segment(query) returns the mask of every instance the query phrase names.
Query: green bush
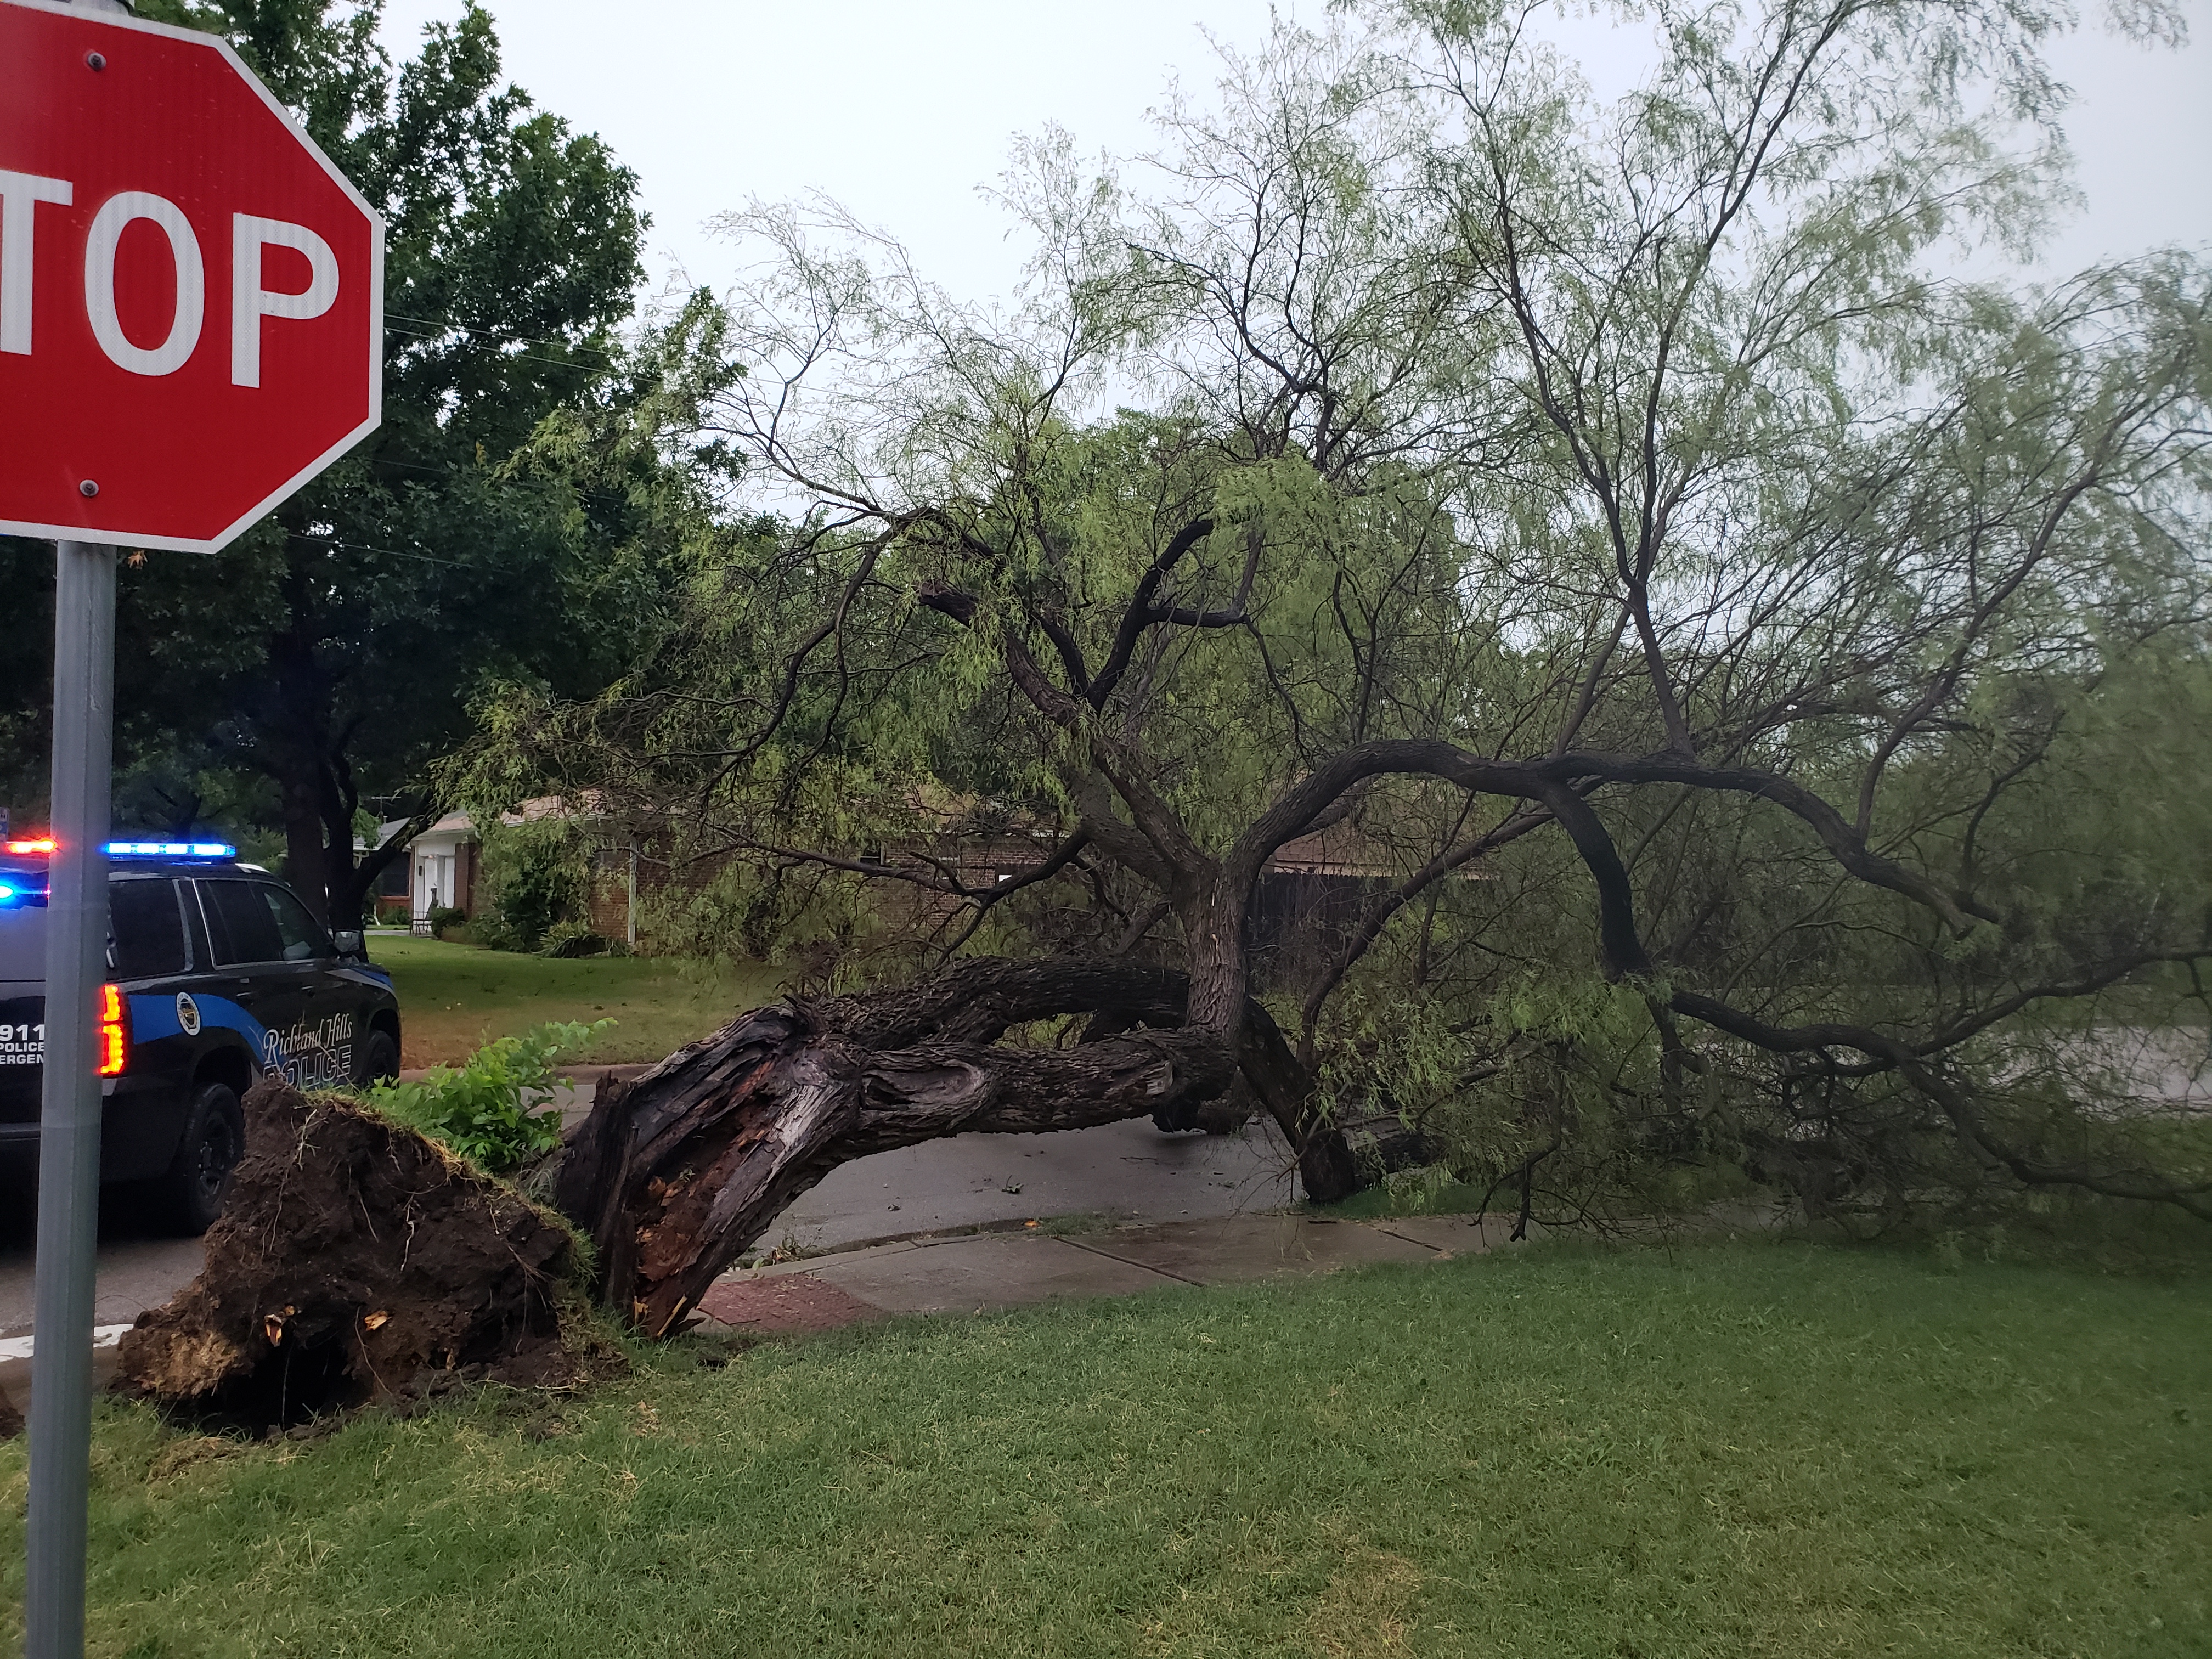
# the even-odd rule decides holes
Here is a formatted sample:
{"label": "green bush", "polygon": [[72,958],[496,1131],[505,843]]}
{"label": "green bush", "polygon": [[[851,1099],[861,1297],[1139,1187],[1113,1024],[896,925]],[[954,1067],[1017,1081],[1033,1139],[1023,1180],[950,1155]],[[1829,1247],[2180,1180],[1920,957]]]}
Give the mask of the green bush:
{"label": "green bush", "polygon": [[538,954],[550,957],[569,958],[594,956],[607,953],[609,942],[593,931],[588,922],[574,921],[558,921],[547,929],[538,947]]}
{"label": "green bush", "polygon": [[560,1114],[548,1104],[562,1079],[554,1067],[581,1051],[615,1020],[554,1022],[487,1043],[459,1068],[435,1067],[418,1082],[374,1085],[368,1097],[380,1109],[494,1174],[508,1174],[530,1158],[559,1146]]}
{"label": "green bush", "polygon": [[587,908],[590,878],[590,848],[569,821],[553,816],[511,825],[484,813],[482,847],[482,895],[476,934],[477,942],[495,949],[535,951],[555,925],[578,920]]}
{"label": "green bush", "polygon": [[434,937],[445,938],[448,930],[467,923],[468,920],[465,911],[455,907],[434,906],[426,913],[426,920]]}

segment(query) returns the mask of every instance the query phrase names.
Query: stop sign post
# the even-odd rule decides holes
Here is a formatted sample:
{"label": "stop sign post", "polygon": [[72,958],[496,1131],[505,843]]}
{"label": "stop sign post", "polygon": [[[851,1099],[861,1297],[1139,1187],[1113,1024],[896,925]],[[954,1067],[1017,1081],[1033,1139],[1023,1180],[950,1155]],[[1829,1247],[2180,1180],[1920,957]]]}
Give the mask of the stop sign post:
{"label": "stop sign post", "polygon": [[94,1051],[94,999],[105,972],[115,545],[215,553],[368,434],[380,419],[383,223],[374,211],[220,39],[131,19],[117,0],[0,2],[0,532],[57,539],[56,643],[49,931],[36,1265],[27,1609],[28,1659],[71,1659],[82,1652],[92,1310],[101,1096]]}

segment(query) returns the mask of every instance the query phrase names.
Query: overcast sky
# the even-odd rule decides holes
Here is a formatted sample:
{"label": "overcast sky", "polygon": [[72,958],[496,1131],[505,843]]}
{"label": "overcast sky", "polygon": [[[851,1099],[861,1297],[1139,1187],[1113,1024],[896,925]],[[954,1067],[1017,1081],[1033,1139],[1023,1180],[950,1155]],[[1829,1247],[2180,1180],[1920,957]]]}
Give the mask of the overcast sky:
{"label": "overcast sky", "polygon": [[[1036,0],[492,0],[511,77],[577,127],[599,132],[638,174],[653,221],[647,260],[656,287],[673,267],[720,288],[733,257],[703,227],[720,210],[819,188],[910,245],[926,274],[962,298],[985,300],[1010,291],[1021,260],[1000,211],[976,194],[1001,172],[1012,137],[1056,121],[1088,152],[1151,149],[1146,115],[1175,77],[1200,92],[1214,76],[1207,35],[1250,46],[1266,35],[1267,0],[1121,0],[1082,6]],[[2189,0],[2192,43],[2180,52],[2144,50],[2111,37],[2094,22],[2055,49],[2059,71],[2081,96],[2068,122],[2088,205],[2047,258],[2060,270],[2172,242],[2212,247],[2212,0]],[[1595,88],[1613,93],[1634,78],[1648,37],[1619,38],[1589,21],[1566,26]],[[395,56],[411,55],[425,21],[458,16],[460,0],[388,0],[386,40]]]}

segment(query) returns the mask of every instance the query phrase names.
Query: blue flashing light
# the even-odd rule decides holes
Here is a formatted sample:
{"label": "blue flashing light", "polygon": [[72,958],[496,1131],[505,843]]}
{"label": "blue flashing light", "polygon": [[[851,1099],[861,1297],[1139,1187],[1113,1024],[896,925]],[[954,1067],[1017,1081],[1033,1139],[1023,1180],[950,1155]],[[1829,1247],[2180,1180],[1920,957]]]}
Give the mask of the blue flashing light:
{"label": "blue flashing light", "polygon": [[237,848],[228,843],[199,842],[111,841],[105,845],[105,851],[110,858],[150,858],[231,860],[236,858]]}
{"label": "blue flashing light", "polygon": [[47,893],[45,887],[20,872],[9,872],[0,879],[0,909],[46,908],[47,902]]}

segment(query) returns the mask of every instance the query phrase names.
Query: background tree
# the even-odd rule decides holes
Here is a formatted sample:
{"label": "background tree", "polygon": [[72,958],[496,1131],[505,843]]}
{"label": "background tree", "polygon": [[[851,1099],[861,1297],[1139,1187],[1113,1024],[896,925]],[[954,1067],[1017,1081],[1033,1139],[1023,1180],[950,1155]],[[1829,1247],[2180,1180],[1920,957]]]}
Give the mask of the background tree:
{"label": "background tree", "polygon": [[[469,731],[468,700],[489,674],[537,678],[571,696],[588,691],[635,651],[625,635],[641,601],[640,571],[666,551],[642,530],[658,459],[631,450],[620,465],[548,442],[522,454],[549,416],[604,424],[608,402],[649,395],[617,338],[640,281],[635,179],[594,136],[580,135],[502,80],[492,19],[477,5],[426,30],[420,54],[394,70],[376,37],[381,5],[317,0],[158,0],[148,15],[224,34],[386,220],[387,351],[381,428],[216,560],[166,555],[128,558],[120,587],[118,702],[121,752],[153,769],[182,817],[210,797],[264,807],[283,831],[286,873],[333,926],[356,925],[375,876],[441,808],[432,769]],[[370,805],[404,827],[356,862],[356,820]],[[15,545],[10,558],[28,587],[45,550]],[[240,774],[265,780],[264,793],[240,789]],[[38,684],[27,653],[18,677]]]}

